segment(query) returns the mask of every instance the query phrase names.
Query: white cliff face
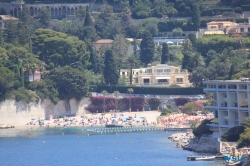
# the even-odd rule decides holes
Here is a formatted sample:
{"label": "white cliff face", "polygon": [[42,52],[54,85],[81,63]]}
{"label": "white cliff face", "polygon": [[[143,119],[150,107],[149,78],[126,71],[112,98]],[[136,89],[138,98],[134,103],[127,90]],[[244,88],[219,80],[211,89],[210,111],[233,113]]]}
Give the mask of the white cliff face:
{"label": "white cliff face", "polygon": [[29,104],[22,102],[17,102],[14,100],[8,100],[1,102],[0,103],[0,124],[9,124],[15,126],[23,126],[33,118],[37,119],[42,118],[48,119],[51,115],[52,117],[59,116],[63,116],[71,114],[81,115],[86,112],[86,108],[90,103],[90,102],[89,98],[84,98],[80,101],[76,101],[75,99],[71,99],[69,102],[70,106],[70,111],[66,111],[65,106],[65,101],[60,101],[55,105],[49,100],[45,100],[42,102],[35,103],[37,102],[29,103]]}

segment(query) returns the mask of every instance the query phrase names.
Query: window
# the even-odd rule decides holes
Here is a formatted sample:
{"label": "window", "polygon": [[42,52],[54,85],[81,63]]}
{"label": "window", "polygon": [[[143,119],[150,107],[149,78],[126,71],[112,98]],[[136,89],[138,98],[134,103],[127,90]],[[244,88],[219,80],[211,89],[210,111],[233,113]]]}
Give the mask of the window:
{"label": "window", "polygon": [[164,69],[164,72],[170,72],[170,69]]}
{"label": "window", "polygon": [[249,113],[247,112],[245,112],[245,117],[249,117]]}
{"label": "window", "polygon": [[163,73],[163,70],[161,69],[157,69],[157,73]]}
{"label": "window", "polygon": [[223,114],[226,116],[228,116],[228,112],[227,111]]}
{"label": "window", "polygon": [[218,111],[216,111],[214,112],[215,118],[218,118]]}
{"label": "window", "polygon": [[152,69],[147,69],[147,73],[152,73]]}
{"label": "window", "polygon": [[216,29],[216,26],[211,26],[211,29]]}
{"label": "window", "polygon": [[248,97],[246,93],[245,96],[246,99]]}
{"label": "window", "polygon": [[176,82],[183,82],[183,78],[176,78]]}
{"label": "window", "polygon": [[123,77],[125,74],[125,72],[122,72]]}
{"label": "window", "polygon": [[240,28],[240,32],[244,32],[244,28]]}
{"label": "window", "polygon": [[235,119],[238,119],[238,113],[235,113]]}
{"label": "window", "polygon": [[250,28],[248,28],[248,32],[250,33]]}
{"label": "window", "polygon": [[224,121],[224,125],[228,125],[228,121]]}

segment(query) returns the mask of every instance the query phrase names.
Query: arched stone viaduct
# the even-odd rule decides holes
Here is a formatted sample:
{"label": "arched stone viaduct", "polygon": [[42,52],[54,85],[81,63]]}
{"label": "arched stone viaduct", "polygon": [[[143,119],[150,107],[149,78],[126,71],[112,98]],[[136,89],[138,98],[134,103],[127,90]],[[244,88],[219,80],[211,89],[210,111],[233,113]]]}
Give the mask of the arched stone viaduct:
{"label": "arched stone viaduct", "polygon": [[70,3],[44,4],[26,4],[18,2],[12,2],[11,5],[12,15],[16,17],[19,17],[21,11],[24,5],[28,7],[30,12],[30,16],[34,16],[39,13],[41,8],[45,8],[49,9],[51,14],[51,18],[61,18],[70,16],[74,16],[76,13],[77,9],[85,7],[90,5],[87,3]]}

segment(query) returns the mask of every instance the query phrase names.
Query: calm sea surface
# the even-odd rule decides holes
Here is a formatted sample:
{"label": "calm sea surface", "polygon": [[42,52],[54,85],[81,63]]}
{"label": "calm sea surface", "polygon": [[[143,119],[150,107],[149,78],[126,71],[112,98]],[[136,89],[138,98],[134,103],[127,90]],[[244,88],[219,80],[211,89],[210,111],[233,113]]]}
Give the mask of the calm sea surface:
{"label": "calm sea surface", "polygon": [[190,155],[203,155],[192,152],[174,148],[175,144],[167,139],[173,132],[153,131],[141,133],[142,132],[111,134],[92,134],[86,131],[86,128],[46,129],[28,129],[19,130],[15,129],[0,130],[0,166],[136,166],[216,166],[222,165],[222,160],[208,161],[187,161],[186,157]]}

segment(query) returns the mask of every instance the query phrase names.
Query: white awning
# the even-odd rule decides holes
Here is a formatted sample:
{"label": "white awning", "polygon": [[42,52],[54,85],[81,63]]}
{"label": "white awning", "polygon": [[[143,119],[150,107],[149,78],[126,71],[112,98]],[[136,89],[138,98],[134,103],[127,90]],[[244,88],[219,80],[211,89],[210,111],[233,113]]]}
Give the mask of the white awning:
{"label": "white awning", "polygon": [[156,79],[170,79],[170,77],[156,77]]}
{"label": "white awning", "polygon": [[184,76],[176,76],[176,78],[184,78]]}

